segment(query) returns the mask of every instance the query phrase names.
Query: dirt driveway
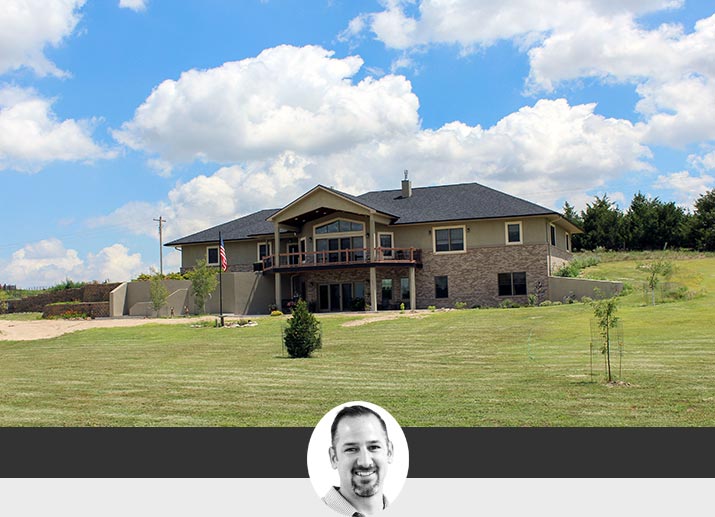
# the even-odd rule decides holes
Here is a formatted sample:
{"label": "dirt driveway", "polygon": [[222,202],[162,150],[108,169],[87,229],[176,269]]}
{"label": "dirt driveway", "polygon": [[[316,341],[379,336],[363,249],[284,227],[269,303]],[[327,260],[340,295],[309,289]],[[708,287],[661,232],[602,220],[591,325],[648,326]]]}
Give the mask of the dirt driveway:
{"label": "dirt driveway", "polygon": [[198,319],[187,320],[183,318],[165,319],[129,318],[104,318],[92,320],[0,320],[0,340],[32,340],[56,337],[67,333],[95,328],[128,327],[149,324],[185,324],[198,321]]}
{"label": "dirt driveway", "polygon": [[[161,318],[156,319],[135,317],[113,318],[102,318],[91,320],[58,320],[54,319],[40,320],[0,320],[0,340],[33,340],[50,338],[77,331],[96,328],[129,327],[147,324],[183,324],[194,323],[203,319],[214,320],[217,316],[207,316],[200,318],[185,319],[180,317],[171,319]],[[342,323],[346,327],[357,326],[379,321],[392,320],[400,317],[421,318],[429,314],[425,311],[418,311],[402,313],[395,311],[391,311],[378,314],[362,313],[341,313],[321,314],[321,318],[335,316],[355,315],[357,319]]]}

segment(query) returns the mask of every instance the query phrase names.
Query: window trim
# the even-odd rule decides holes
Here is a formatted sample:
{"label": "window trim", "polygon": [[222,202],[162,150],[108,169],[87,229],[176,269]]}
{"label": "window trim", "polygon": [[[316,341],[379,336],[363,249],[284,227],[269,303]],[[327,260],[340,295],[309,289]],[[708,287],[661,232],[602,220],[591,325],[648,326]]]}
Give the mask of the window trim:
{"label": "window trim", "polygon": [[[361,235],[365,236],[366,229],[366,225],[364,221],[352,219],[345,217],[336,217],[318,224],[314,224],[312,229],[313,239],[320,238],[326,238],[338,235]],[[337,221],[342,221],[340,220],[362,225],[363,230],[355,230],[339,232],[335,232],[317,233],[317,228],[325,226]]]}
{"label": "window trim", "polygon": [[267,253],[264,257],[269,257],[273,255],[272,250],[272,245],[273,245],[272,241],[261,241],[256,243],[256,252],[257,262],[259,262],[263,260],[263,259],[260,255],[260,249],[261,245],[267,245]]}
{"label": "window trim", "polygon": [[[506,221],[504,224],[505,237],[505,241],[506,245],[523,245],[523,226],[522,221]],[[509,240],[509,225],[518,225],[519,229],[519,240],[511,242]]]}
{"label": "window trim", "polygon": [[[433,253],[442,255],[453,254],[462,254],[467,252],[467,234],[466,225],[453,225],[447,226],[433,227],[431,231],[432,235]],[[438,230],[450,230],[452,229],[462,229],[463,239],[463,249],[459,250],[437,251],[436,246],[436,234]]]}
{"label": "window trim", "polygon": [[[390,249],[395,247],[394,242],[394,232],[387,232],[381,231],[377,233],[377,247],[381,247],[380,239],[382,235],[389,235],[391,243]],[[386,251],[388,252],[383,251],[382,254],[383,257],[393,257],[393,250]]]}
{"label": "window trim", "polygon": [[[219,246],[207,246],[206,249],[206,262],[208,266],[216,266],[220,265],[220,259]],[[216,262],[210,262],[209,259],[209,250],[213,250],[211,249],[216,249],[216,255],[217,259]]]}
{"label": "window trim", "polygon": [[565,247],[566,251],[571,251],[571,242],[570,233],[566,232],[565,235]]}
{"label": "window trim", "polygon": [[550,223],[549,236],[549,242],[552,246],[556,247],[557,246],[556,225],[552,223]]}

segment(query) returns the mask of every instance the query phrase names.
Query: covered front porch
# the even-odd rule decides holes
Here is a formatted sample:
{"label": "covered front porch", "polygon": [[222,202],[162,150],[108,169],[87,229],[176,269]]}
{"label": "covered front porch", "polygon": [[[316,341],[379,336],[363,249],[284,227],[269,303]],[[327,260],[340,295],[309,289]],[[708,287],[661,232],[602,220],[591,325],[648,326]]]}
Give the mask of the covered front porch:
{"label": "covered front porch", "polygon": [[[286,288],[283,283],[285,277],[290,275],[290,296],[295,297],[296,292],[310,303],[309,290],[316,310],[345,310],[355,299],[364,298],[366,307],[373,311],[385,306],[378,294],[382,288],[378,283],[378,268],[402,268],[410,288],[411,297],[406,305],[415,308],[415,267],[421,267],[421,250],[394,246],[394,232],[389,228],[395,216],[366,204],[356,197],[320,185],[268,218],[274,229],[272,242],[265,246],[268,252],[261,256],[256,268],[274,277],[276,306],[282,307]],[[359,281],[342,281],[343,271],[364,279]],[[304,279],[303,287],[297,290],[294,284],[296,278]]]}
{"label": "covered front porch", "polygon": [[[329,269],[308,269],[281,274],[281,305],[284,310],[289,310],[292,302],[300,298],[307,301],[312,312],[336,312],[394,310],[402,308],[409,309],[415,306],[414,268],[406,265],[376,266],[371,274],[371,267],[337,267]],[[275,274],[265,273],[275,280]]]}

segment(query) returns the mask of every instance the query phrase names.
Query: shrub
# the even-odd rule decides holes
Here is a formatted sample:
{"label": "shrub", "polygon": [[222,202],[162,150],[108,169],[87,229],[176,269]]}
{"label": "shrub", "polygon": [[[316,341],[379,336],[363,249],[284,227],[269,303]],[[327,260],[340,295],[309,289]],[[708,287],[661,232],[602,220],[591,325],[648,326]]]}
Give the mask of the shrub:
{"label": "shrub", "polygon": [[[354,297],[350,303],[350,306],[351,310],[356,311],[364,311],[366,307],[365,299],[361,297]],[[309,305],[309,308],[310,312],[314,312],[314,310],[311,310]]]}
{"label": "shrub", "polygon": [[321,348],[322,344],[322,334],[319,321],[308,310],[307,303],[303,300],[299,300],[296,305],[291,317],[288,319],[288,323],[283,332],[283,339],[284,345],[291,358],[305,358],[310,357],[315,350]]}
{"label": "shrub", "polygon": [[405,309],[405,305],[403,301],[401,304],[400,302],[400,313],[404,313]]}
{"label": "shrub", "polygon": [[549,300],[545,300],[538,305],[541,307],[547,307],[553,305],[553,302]]}
{"label": "shrub", "polygon": [[500,308],[517,308],[521,307],[521,305],[515,302],[514,302],[510,299],[504,299],[499,305]]}
{"label": "shrub", "polygon": [[433,312],[436,310],[436,306],[435,305],[431,305],[427,307],[427,309]]}
{"label": "shrub", "polygon": [[465,302],[457,301],[459,302],[455,302],[454,307],[456,309],[464,309],[467,307],[467,303]]}
{"label": "shrub", "polygon": [[272,316],[283,316],[283,312],[279,310],[274,310],[269,314]]}
{"label": "shrub", "polygon": [[538,301],[538,298],[536,294],[530,293],[527,298],[528,298],[528,305],[531,307],[536,306]]}

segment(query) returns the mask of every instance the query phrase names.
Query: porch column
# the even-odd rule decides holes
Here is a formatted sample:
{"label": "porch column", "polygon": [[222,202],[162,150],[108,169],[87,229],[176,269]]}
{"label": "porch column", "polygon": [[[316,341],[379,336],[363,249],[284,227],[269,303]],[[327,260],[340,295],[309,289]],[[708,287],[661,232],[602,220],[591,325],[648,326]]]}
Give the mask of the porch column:
{"label": "porch column", "polygon": [[377,290],[376,271],[376,267],[370,267],[370,284],[371,306],[371,311],[377,312]]}
{"label": "porch column", "polygon": [[[280,265],[279,257],[280,245],[280,230],[279,225],[276,221],[274,224],[274,233],[273,256],[273,267],[276,268]],[[277,272],[274,273],[275,293],[275,304],[278,310],[282,310],[281,283],[281,274]]]}
{"label": "porch column", "polygon": [[368,240],[369,256],[371,261],[377,260],[377,257],[374,244],[376,239],[374,214],[370,212],[369,221],[369,236]]}
{"label": "porch column", "polygon": [[409,267],[409,278],[410,300],[410,307],[411,311],[416,310],[416,292],[415,271],[415,267]]}

